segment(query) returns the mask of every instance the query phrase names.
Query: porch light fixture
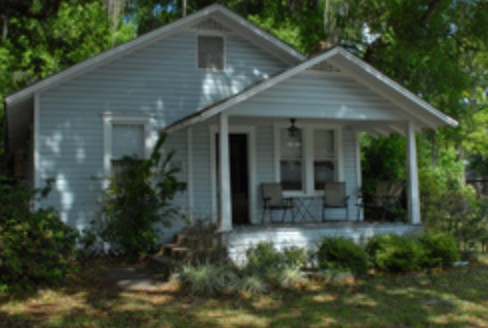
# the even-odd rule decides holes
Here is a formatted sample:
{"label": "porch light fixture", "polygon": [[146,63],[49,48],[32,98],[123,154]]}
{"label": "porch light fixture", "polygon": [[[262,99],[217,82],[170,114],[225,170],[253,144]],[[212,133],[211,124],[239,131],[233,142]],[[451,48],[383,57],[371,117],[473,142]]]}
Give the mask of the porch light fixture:
{"label": "porch light fixture", "polygon": [[287,129],[288,131],[289,140],[288,145],[290,147],[299,147],[301,146],[300,129],[295,126],[296,119],[294,118],[290,118],[290,122],[291,124],[289,128]]}
{"label": "porch light fixture", "polygon": [[291,138],[295,138],[297,137],[299,133],[299,129],[295,126],[296,119],[294,118],[290,118],[290,121],[291,125],[288,129],[289,137]]}

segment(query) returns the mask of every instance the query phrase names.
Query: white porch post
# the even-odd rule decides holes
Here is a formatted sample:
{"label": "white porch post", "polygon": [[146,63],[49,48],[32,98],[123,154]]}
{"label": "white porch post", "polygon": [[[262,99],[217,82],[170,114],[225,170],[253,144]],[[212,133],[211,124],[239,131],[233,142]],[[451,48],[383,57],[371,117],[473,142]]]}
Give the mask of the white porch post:
{"label": "white porch post", "polygon": [[220,151],[219,160],[219,184],[220,194],[219,201],[220,227],[221,231],[227,231],[232,230],[232,223],[231,216],[232,210],[231,205],[230,171],[229,154],[229,140],[228,117],[227,113],[219,113],[219,147]]}
{"label": "white porch post", "polygon": [[408,120],[406,132],[407,146],[407,154],[406,159],[407,163],[408,185],[408,216],[410,224],[420,224],[421,222],[420,210],[419,187],[418,178],[417,155],[415,133],[413,122],[409,121]]}

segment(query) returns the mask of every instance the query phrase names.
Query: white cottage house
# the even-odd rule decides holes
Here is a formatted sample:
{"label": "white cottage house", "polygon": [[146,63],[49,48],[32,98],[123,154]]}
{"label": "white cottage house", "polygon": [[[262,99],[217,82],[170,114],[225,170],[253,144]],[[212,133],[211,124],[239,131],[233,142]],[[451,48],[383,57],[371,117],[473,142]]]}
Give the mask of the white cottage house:
{"label": "white cottage house", "polygon": [[[187,186],[174,201],[193,219],[202,218],[219,222],[231,250],[237,252],[251,242],[266,239],[285,244],[309,245],[325,234],[343,234],[356,238],[382,232],[404,233],[417,230],[421,222],[419,204],[415,133],[423,129],[435,129],[446,125],[455,126],[457,122],[342,48],[335,47],[312,57],[306,56],[222,6],[216,4],[84,61],[8,96],[5,100],[8,129],[8,144],[16,159],[16,170],[34,187],[41,187],[45,178],[55,178],[54,191],[36,206],[54,206],[69,225],[82,228],[95,216],[103,184],[99,181],[110,174],[113,160],[128,154],[148,155],[159,131],[163,129],[169,133],[168,148],[177,150],[175,164],[182,168],[179,177]],[[401,134],[407,144],[406,164],[408,168],[407,198],[408,202],[408,224],[364,224],[356,200],[357,191],[361,187],[359,135],[361,130],[376,135]],[[263,204],[260,185],[268,182],[282,182],[285,195],[294,197],[299,204],[300,224],[264,225],[262,218]],[[322,184],[329,180],[345,182],[350,199],[347,218],[343,209],[328,209],[326,223],[320,220]],[[290,127],[299,129],[299,137],[289,135]],[[220,148],[224,156],[217,156]],[[340,223],[327,223],[329,219]]]}

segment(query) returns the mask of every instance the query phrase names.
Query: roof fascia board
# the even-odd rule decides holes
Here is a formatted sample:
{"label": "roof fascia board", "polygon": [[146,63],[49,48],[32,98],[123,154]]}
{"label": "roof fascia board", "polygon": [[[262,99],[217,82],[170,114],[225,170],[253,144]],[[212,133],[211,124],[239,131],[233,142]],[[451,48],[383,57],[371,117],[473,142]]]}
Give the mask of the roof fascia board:
{"label": "roof fascia board", "polygon": [[192,115],[187,118],[175,123],[174,125],[169,126],[166,130],[169,134],[185,127],[207,119],[215,115],[262,92],[285,80],[286,80],[301,72],[313,66],[322,61],[326,60],[339,52],[339,48],[335,47],[325,52],[284,71],[277,75],[264,81],[256,86],[246,90],[234,97],[228,99],[217,105],[206,110],[204,109],[197,113]]}
{"label": "roof fascia board", "polygon": [[398,106],[407,117],[411,120],[416,120],[420,122],[429,128],[435,129],[439,126],[427,118],[423,117],[424,116],[418,114],[416,115],[412,114],[410,110],[406,106],[390,95],[371,83],[369,80],[357,75],[354,71],[347,67],[343,65],[342,66],[338,64],[344,72],[353,77],[357,81],[382,97],[390,101],[394,105]]}
{"label": "roof fascia board", "polygon": [[160,38],[165,37],[182,29],[192,24],[197,20],[213,13],[218,8],[215,6],[210,6],[184,18],[178,20],[171,24],[166,25],[158,29],[154,30],[123,44],[94,56],[83,61],[57,73],[6,97],[5,101],[7,105],[11,105],[36,92],[40,92],[66,80],[84,73],[89,70],[116,59],[140,48],[151,42],[156,41]]}
{"label": "roof fascia board", "polygon": [[298,60],[305,60],[305,56],[275,37],[247,21],[243,18],[221,5],[217,4],[213,4],[181,19],[140,36],[128,42],[94,56],[41,80],[36,83],[6,97],[4,102],[9,106],[27,97],[31,96],[36,92],[41,92],[58,84],[66,80],[82,74],[103,64],[107,63],[131,52],[141,48],[150,43],[175,33],[191,25],[197,21],[207,16],[218,13],[233,20],[238,25],[243,26],[261,38],[277,47]]}
{"label": "roof fascia board", "polygon": [[343,49],[339,47],[341,56],[359,68],[369,76],[375,80],[390,87],[394,91],[418,106],[424,109],[428,112],[442,121],[446,124],[454,127],[458,126],[458,122],[440,111],[407,89],[385,75],[370,65]]}

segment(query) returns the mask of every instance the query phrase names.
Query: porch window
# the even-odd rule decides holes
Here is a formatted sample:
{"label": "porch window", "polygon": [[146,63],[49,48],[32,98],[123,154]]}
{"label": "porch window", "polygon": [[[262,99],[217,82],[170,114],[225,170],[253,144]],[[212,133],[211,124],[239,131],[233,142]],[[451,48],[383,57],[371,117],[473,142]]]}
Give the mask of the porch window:
{"label": "porch window", "polygon": [[280,130],[280,167],[281,181],[283,190],[295,191],[299,191],[303,190],[303,168],[302,131],[300,128],[295,136],[290,136],[287,129],[284,128]]}
{"label": "porch window", "polygon": [[198,36],[198,68],[204,69],[219,70],[224,70],[224,41],[223,37],[219,36]]}
{"label": "porch window", "polygon": [[276,180],[280,182],[284,191],[290,192],[295,195],[299,193],[320,195],[323,191],[325,182],[338,181],[343,178],[342,171],[342,160],[341,147],[342,143],[340,127],[328,126],[323,126],[312,123],[301,124],[296,136],[290,136],[288,124],[283,124],[279,123],[275,125],[275,167],[277,175]]}
{"label": "porch window", "polygon": [[335,148],[334,131],[330,130],[314,130],[313,136],[314,140],[314,161],[313,165],[314,173],[314,188],[318,191],[322,190],[325,182],[331,181],[335,180],[336,163]]}

